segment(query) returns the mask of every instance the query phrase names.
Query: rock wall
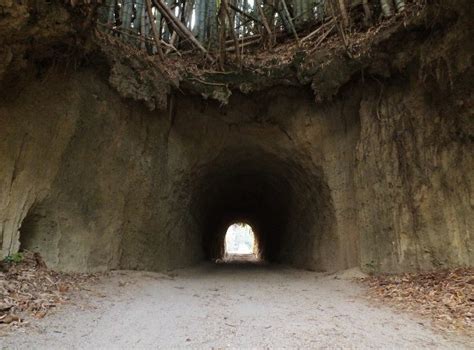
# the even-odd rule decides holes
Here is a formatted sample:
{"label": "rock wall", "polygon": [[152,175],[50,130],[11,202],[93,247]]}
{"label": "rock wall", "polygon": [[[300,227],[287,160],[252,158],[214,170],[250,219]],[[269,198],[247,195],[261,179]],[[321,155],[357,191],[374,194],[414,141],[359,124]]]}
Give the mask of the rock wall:
{"label": "rock wall", "polygon": [[[206,227],[202,223],[221,199],[217,196],[214,203],[207,205],[206,198],[212,197],[213,181],[217,181],[221,191],[233,193],[234,172],[250,179],[243,191],[253,196],[252,188],[266,187],[264,203],[278,202],[288,210],[280,213],[288,217],[277,238],[266,238],[279,244],[271,254],[273,259],[311,268],[329,270],[355,265],[357,261],[357,234],[352,229],[354,217],[352,177],[354,148],[358,132],[358,121],[355,112],[346,121],[345,109],[356,112],[357,98],[322,108],[315,106],[309,93],[287,90],[263,93],[252,99],[236,95],[229,106],[223,108],[196,98],[180,98],[177,110],[172,114],[146,111],[141,105],[121,100],[95,72],[86,71],[64,75],[53,73],[45,80],[27,79],[2,97],[0,113],[2,178],[0,215],[3,257],[22,248],[39,250],[50,265],[63,270],[101,270],[112,268],[162,269],[187,265],[202,259],[206,252]],[[291,193],[291,211],[277,194],[281,193],[280,183]],[[267,222],[273,221],[273,212],[266,211]],[[197,183],[210,190],[203,194]]]}
{"label": "rock wall", "polygon": [[[0,204],[2,256],[15,252],[22,242],[24,248],[39,250],[44,256],[49,265],[65,270],[100,270],[119,267],[123,231],[137,232],[137,241],[146,240],[148,234],[157,233],[147,220],[159,218],[162,207],[158,207],[160,180],[161,162],[166,146],[162,144],[166,130],[166,119],[149,113],[140,106],[132,106],[123,102],[93,73],[85,72],[76,74],[53,74],[43,81],[28,81],[2,97],[0,113],[1,147],[1,171]],[[159,266],[165,267],[170,250],[167,242],[161,241],[153,258]],[[147,261],[146,251],[139,259]],[[188,260],[193,261],[191,251]]]}
{"label": "rock wall", "polygon": [[[160,270],[193,264],[205,257],[216,258],[223,237],[220,219],[249,218],[260,232],[269,259],[312,269],[329,271],[360,265],[368,271],[396,271],[473,264],[471,228],[473,224],[472,205],[472,108],[468,95],[456,97],[458,108],[454,109],[449,99],[444,104],[436,103],[433,89],[408,80],[395,82],[381,93],[375,82],[364,91],[347,89],[336,102],[316,105],[309,90],[275,89],[250,96],[234,95],[225,107],[196,98],[177,96],[176,109],[166,112],[150,112],[138,104],[120,99],[96,72],[86,69],[65,74],[51,73],[47,79],[28,78],[8,91],[0,102],[1,147],[0,226],[3,257],[22,248],[41,251],[49,265],[59,269],[88,271],[121,268]],[[251,213],[240,212],[244,208],[252,208]]]}
{"label": "rock wall", "polygon": [[365,98],[361,104],[361,138],[357,147],[356,184],[359,207],[358,218],[361,247],[361,263],[364,269],[371,271],[400,271],[441,268],[456,265],[472,266],[474,262],[472,229],[474,225],[473,204],[473,186],[474,162],[472,97],[464,96],[461,91],[452,100],[445,95],[436,95],[435,89],[415,82],[405,82],[400,85],[387,87],[382,98],[373,97]]}
{"label": "rock wall", "polygon": [[[400,33],[393,32],[388,41],[380,41],[371,61],[364,58],[364,65],[352,64],[348,72],[341,67],[348,59],[332,62],[330,71],[319,65],[318,74],[306,82],[315,86],[334,83],[330,78],[340,70],[345,77],[335,82],[334,100],[315,103],[310,86],[268,88],[246,95],[234,92],[226,105],[174,92],[169,101],[160,100],[158,105],[167,105],[169,110],[150,112],[140,103],[123,98],[129,96],[128,69],[115,75],[122,98],[110,85],[110,73],[99,58],[72,70],[64,64],[42,66],[41,55],[29,62],[29,70],[18,70],[31,48],[22,41],[20,46],[0,52],[8,58],[0,68],[0,238],[2,258],[21,249],[39,250],[49,265],[62,270],[93,271],[117,268],[161,270],[189,265],[221,256],[225,229],[235,220],[246,220],[254,226],[264,258],[314,270],[332,271],[359,265],[366,271],[391,272],[473,264],[473,180],[474,102],[472,94],[474,51],[470,26],[469,3],[463,0],[466,12],[456,11],[455,1],[444,2],[439,12],[433,4],[433,27]],[[64,34],[72,31],[61,11],[59,36],[48,36],[49,47],[62,43]],[[27,16],[8,3],[7,26],[11,32],[15,18],[25,25]],[[132,81],[136,93],[148,92],[148,86]],[[390,55],[385,54],[383,45],[390,45]],[[45,56],[51,61],[54,51]]]}
{"label": "rock wall", "polygon": [[[84,15],[89,11],[82,11],[78,9],[74,11],[68,11],[63,2],[43,0],[24,1],[0,0],[1,15],[0,20],[0,79],[17,80],[17,74],[21,75],[23,70],[29,66],[38,65],[39,72],[49,64],[67,61],[71,63],[75,60],[74,55],[77,51],[77,45],[80,41],[80,30],[89,19],[84,20]],[[72,12],[81,13],[79,21]]]}
{"label": "rock wall", "polygon": [[390,272],[442,268],[450,266],[472,266],[474,262],[474,246],[472,232],[474,225],[473,205],[474,155],[474,98],[472,93],[474,74],[474,44],[471,39],[473,31],[472,18],[474,9],[470,2],[451,0],[442,2],[430,9],[427,23],[432,23],[428,37],[421,42],[406,36],[386,65],[392,76],[389,80],[376,79],[366,85],[366,91],[360,106],[361,132],[356,155],[356,191],[359,204],[358,217],[362,268],[368,271],[386,271]]}

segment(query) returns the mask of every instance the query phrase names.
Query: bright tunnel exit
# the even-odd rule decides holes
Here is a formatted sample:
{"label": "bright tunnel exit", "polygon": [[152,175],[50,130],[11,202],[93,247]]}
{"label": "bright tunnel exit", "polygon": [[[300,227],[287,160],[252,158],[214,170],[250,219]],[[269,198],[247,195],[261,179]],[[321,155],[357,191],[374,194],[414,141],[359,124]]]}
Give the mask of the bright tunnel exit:
{"label": "bright tunnel exit", "polygon": [[225,252],[224,261],[234,261],[238,260],[243,261],[253,261],[258,260],[258,251],[254,232],[251,226],[246,223],[238,222],[229,226],[226,232],[225,239]]}

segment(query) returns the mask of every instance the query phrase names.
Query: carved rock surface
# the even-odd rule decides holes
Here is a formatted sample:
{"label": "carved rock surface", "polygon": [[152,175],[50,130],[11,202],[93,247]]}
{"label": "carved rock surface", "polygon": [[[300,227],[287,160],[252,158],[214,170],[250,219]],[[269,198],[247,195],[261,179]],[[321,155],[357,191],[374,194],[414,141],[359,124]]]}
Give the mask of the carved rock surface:
{"label": "carved rock surface", "polygon": [[[339,79],[330,80],[336,66],[327,71],[315,68],[313,79],[300,86],[294,79],[288,84],[267,85],[246,95],[234,90],[226,106],[176,91],[167,112],[146,109],[164,104],[164,100],[135,79],[124,85],[127,70],[113,74],[93,62],[76,68],[24,71],[20,77],[9,63],[2,68],[5,72],[0,103],[0,241],[3,257],[23,248],[39,251],[50,266],[64,270],[94,271],[115,268],[160,270],[190,265],[204,259],[220,257],[225,230],[232,221],[245,219],[254,226],[264,258],[316,270],[332,271],[359,265],[366,271],[401,271],[473,264],[473,121],[473,45],[468,16],[449,10],[435,27],[409,37],[404,32],[390,40],[394,54],[388,57],[382,46],[372,53],[373,60],[359,62],[367,69],[362,75],[355,65],[341,67]],[[333,99],[316,103],[309,83],[320,79]],[[6,62],[17,62],[21,54],[2,52]]]}

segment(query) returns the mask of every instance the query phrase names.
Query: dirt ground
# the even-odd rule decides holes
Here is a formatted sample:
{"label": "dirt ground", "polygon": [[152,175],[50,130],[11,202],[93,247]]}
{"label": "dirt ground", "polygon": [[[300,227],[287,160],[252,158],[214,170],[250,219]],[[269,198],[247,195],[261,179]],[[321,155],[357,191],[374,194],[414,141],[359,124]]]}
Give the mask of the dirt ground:
{"label": "dirt ground", "polygon": [[208,264],[193,268],[174,271],[167,274],[126,271],[116,271],[74,296],[71,304],[64,306],[41,320],[35,321],[0,339],[0,349],[45,349],[65,348],[69,349],[166,348],[325,348],[447,348],[466,349],[474,347],[469,339],[451,334],[439,334],[429,326],[429,321],[398,313],[379,304],[370,304],[361,285],[351,280],[355,272],[328,275],[276,266],[232,264]]}

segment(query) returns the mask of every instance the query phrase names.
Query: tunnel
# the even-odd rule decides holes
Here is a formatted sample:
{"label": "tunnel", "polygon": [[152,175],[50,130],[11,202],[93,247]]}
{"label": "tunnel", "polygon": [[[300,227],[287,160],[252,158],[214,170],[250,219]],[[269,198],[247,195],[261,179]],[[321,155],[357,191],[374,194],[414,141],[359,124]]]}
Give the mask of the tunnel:
{"label": "tunnel", "polygon": [[244,222],[250,225],[254,231],[258,253],[262,260],[272,263],[284,263],[315,270],[331,270],[331,265],[337,261],[337,239],[334,232],[334,214],[328,189],[322,171],[309,160],[303,163],[301,159],[287,158],[256,148],[225,149],[221,154],[192,174],[189,210],[193,218],[193,230],[202,237],[202,248],[206,259],[214,261],[223,257],[225,236],[228,227],[235,222]]}
{"label": "tunnel", "polygon": [[[215,262],[223,259],[225,251],[225,237],[228,227],[237,222],[246,223],[252,227],[258,250],[256,254],[260,260],[269,263],[280,263],[317,271],[333,271],[340,268],[342,256],[336,228],[336,220],[329,187],[322,169],[304,154],[279,153],[272,149],[247,145],[238,147],[224,148],[195,167],[186,167],[186,173],[173,182],[173,201],[161,202],[160,207],[173,215],[167,214],[165,229],[160,229],[158,225],[160,217],[144,207],[153,223],[146,226],[148,239],[142,250],[137,243],[137,235],[128,228],[132,235],[130,241],[122,240],[122,244],[133,253],[142,265],[128,265],[132,257],[122,254],[122,268],[160,270],[162,265],[155,264],[170,261],[169,267],[186,266],[204,260]],[[31,207],[20,230],[21,249],[39,251],[53,267],[62,258],[70,263],[70,270],[74,270],[76,255],[89,251],[88,242],[99,242],[97,237],[69,234],[78,224],[71,221],[75,209],[69,209],[60,202],[53,201]],[[55,212],[58,206],[65,211],[61,220]],[[105,254],[99,244],[94,257]],[[61,252],[67,246],[70,255],[64,257]],[[64,240],[64,234],[68,234],[70,239]],[[161,240],[162,234],[166,237],[166,241]],[[160,248],[164,243],[166,248]]]}

